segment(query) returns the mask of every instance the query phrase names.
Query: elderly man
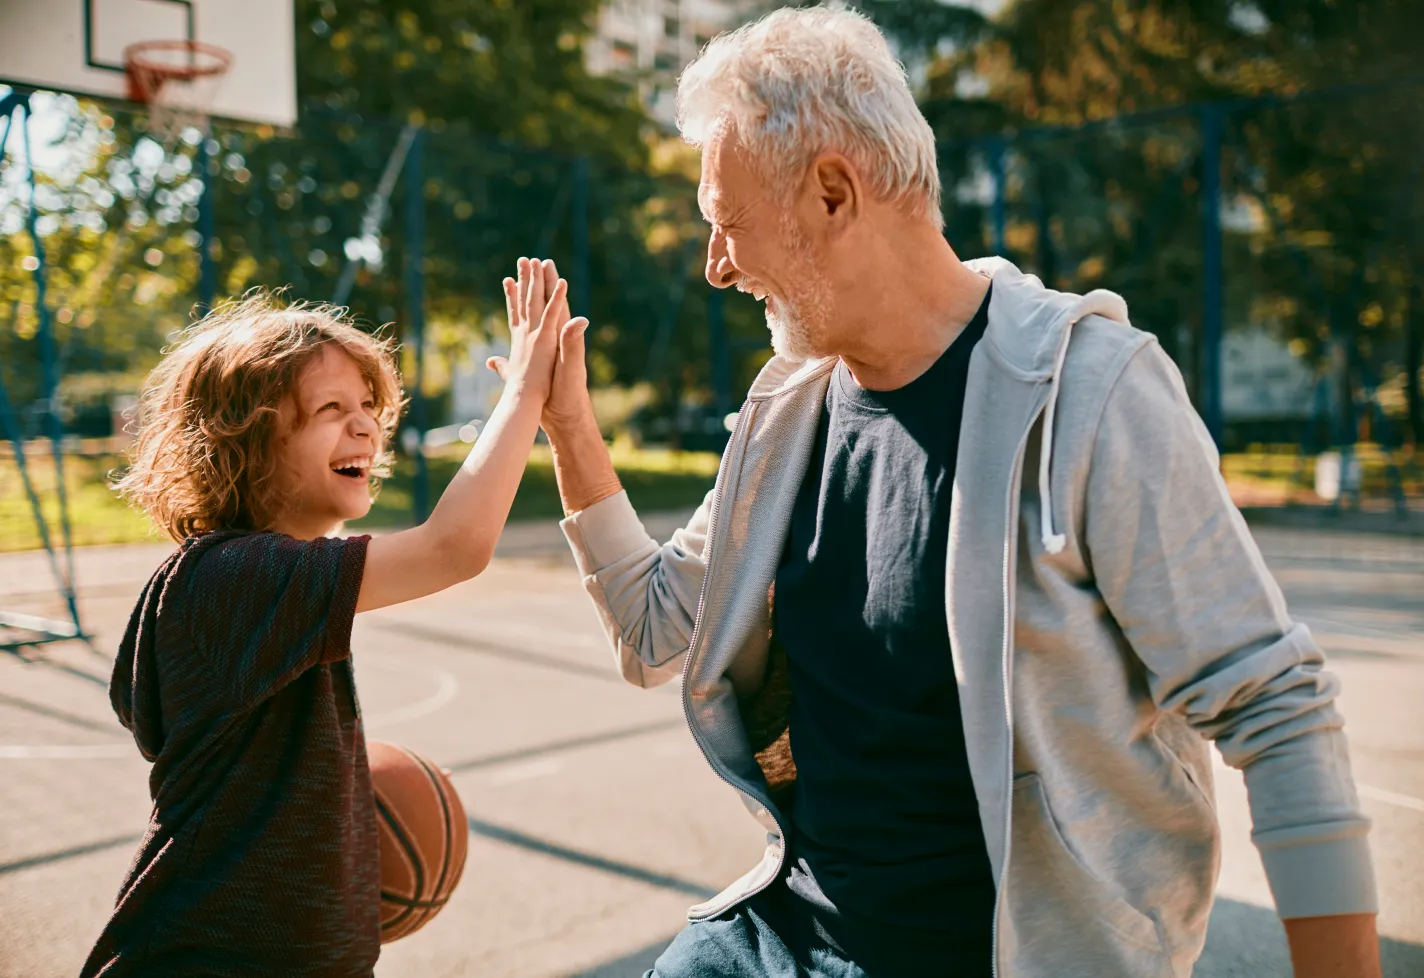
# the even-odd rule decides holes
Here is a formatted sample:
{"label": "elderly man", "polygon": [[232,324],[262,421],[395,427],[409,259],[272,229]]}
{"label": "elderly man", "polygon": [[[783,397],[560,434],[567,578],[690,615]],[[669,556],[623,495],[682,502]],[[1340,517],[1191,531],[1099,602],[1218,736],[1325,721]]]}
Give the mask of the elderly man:
{"label": "elderly man", "polygon": [[863,16],[820,8],[782,11],[712,42],[679,81],[680,130],[704,152],[699,200],[711,229],[706,277],[764,299],[775,355],[749,390],[711,495],[667,544],[651,540],[621,490],[586,398],[581,332],[568,332],[544,424],[553,447],[571,546],[626,679],[646,688],[680,677],[687,721],[698,747],[769,833],[764,859],[719,896],[697,907],[651,976],[1009,976],[1031,978],[1188,976],[1203,946],[1220,853],[1207,737],[1246,778],[1258,845],[1300,976],[1377,976],[1372,867],[1331,676],[1307,630],[1294,622],[1218,475],[1218,458],[1171,362],[1113,293],[1059,294],[999,258],[962,263],[943,237],[934,139],[886,42]]}

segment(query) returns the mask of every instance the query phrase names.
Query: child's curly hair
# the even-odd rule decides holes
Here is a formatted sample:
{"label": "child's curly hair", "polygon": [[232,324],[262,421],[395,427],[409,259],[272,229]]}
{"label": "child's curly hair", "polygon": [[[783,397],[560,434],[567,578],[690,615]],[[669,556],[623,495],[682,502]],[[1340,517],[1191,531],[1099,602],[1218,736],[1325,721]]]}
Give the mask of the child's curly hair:
{"label": "child's curly hair", "polygon": [[144,511],[176,540],[219,529],[268,530],[279,517],[282,481],[275,462],[280,440],[278,417],[281,404],[294,394],[299,376],[326,345],[337,345],[355,361],[370,385],[382,434],[381,451],[371,469],[373,493],[388,470],[390,441],[404,401],[390,342],[365,333],[350,322],[345,309],[324,304],[284,303],[267,291],[253,290],[240,299],[221,304],[201,321],[185,329],[149,377],[140,401],[137,434],[128,469],[113,485],[118,492]]}

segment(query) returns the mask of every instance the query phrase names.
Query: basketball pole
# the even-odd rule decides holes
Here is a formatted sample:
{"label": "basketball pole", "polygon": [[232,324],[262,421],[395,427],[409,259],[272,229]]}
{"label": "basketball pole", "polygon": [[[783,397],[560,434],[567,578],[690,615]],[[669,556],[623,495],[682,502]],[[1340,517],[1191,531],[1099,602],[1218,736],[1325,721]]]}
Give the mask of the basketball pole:
{"label": "basketball pole", "polygon": [[424,129],[414,128],[404,171],[406,212],[405,243],[405,291],[407,318],[414,358],[414,374],[409,390],[411,408],[410,419],[416,435],[413,452],[416,470],[412,488],[413,525],[422,525],[429,514],[429,476],[425,448],[427,421],[423,381],[426,302],[424,268],[424,255],[426,220],[424,186]]}
{"label": "basketball pole", "polygon": [[52,642],[79,639],[89,641],[82,629],[75,590],[72,539],[63,464],[63,436],[58,413],[58,357],[47,302],[47,268],[43,239],[39,233],[36,209],[36,181],[32,154],[30,93],[13,90],[0,101],[4,127],[0,132],[0,156],[7,152],[9,135],[20,117],[18,132],[24,151],[28,194],[25,223],[34,251],[35,266],[32,271],[36,290],[37,338],[41,356],[42,388],[39,404],[51,445],[64,555],[64,568],[59,562],[37,492],[30,477],[24,452],[25,430],[10,408],[8,394],[0,378],[0,422],[13,446],[17,466],[34,514],[38,531],[56,581],[71,617],[68,622],[0,610],[0,627],[31,632],[36,637],[0,642],[0,649],[11,651]]}
{"label": "basketball pole", "polygon": [[200,315],[206,315],[213,307],[217,291],[217,269],[213,252],[216,242],[215,231],[216,153],[210,153],[210,144],[215,143],[210,123],[205,123],[195,154],[196,167],[202,178],[202,193],[199,200],[198,231],[200,238],[200,274],[199,289]]}

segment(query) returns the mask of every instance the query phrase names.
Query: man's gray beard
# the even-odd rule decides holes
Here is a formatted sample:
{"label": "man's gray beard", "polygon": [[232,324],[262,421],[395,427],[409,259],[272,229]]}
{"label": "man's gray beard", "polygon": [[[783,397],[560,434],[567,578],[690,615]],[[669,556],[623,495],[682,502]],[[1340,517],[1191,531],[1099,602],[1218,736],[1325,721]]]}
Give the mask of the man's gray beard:
{"label": "man's gray beard", "polygon": [[796,361],[815,359],[825,355],[821,352],[805,319],[793,310],[789,316],[774,311],[769,300],[765,312],[767,325],[770,331],[773,351],[779,356]]}
{"label": "man's gray beard", "polygon": [[829,281],[817,265],[809,242],[787,213],[781,220],[781,232],[797,267],[794,278],[798,283],[799,294],[794,302],[767,299],[765,310],[766,322],[770,331],[773,351],[784,358],[799,361],[823,358],[832,354],[826,349],[827,329],[830,317],[828,306],[830,291]]}

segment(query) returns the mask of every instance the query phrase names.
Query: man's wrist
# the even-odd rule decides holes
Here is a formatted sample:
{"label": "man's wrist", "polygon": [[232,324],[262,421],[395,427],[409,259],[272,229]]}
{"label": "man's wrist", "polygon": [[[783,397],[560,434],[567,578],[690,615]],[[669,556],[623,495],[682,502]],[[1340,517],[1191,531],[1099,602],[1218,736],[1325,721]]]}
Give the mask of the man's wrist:
{"label": "man's wrist", "polygon": [[1376,916],[1373,912],[1343,915],[1287,919],[1283,921],[1289,945],[1296,978],[1380,978],[1379,945],[1376,928]]}
{"label": "man's wrist", "polygon": [[602,435],[598,428],[597,420],[590,406],[573,414],[556,416],[550,414],[546,410],[541,418],[541,424],[551,445],[556,447],[562,443],[567,443],[577,438],[585,438],[595,432],[601,441]]}

